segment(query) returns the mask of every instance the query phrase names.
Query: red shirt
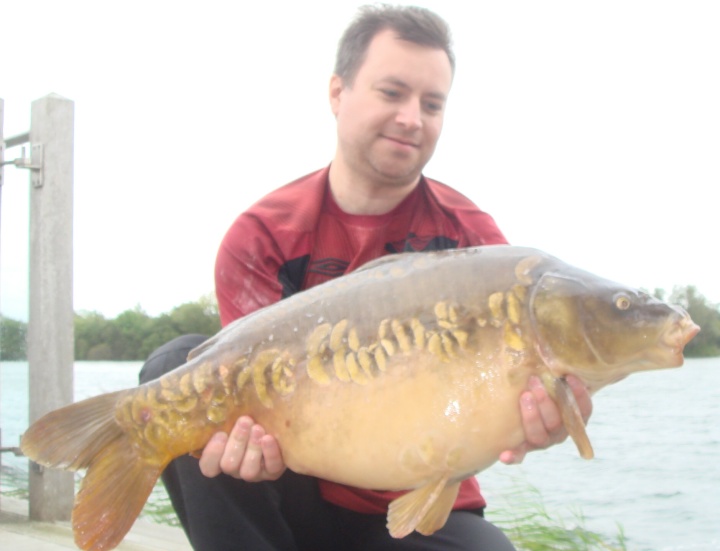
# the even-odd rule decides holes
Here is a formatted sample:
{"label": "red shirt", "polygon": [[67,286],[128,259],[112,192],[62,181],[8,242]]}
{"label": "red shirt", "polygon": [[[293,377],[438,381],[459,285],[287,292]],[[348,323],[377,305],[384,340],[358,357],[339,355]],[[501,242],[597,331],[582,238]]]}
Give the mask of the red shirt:
{"label": "red shirt", "polygon": [[[491,217],[477,208],[470,200],[446,185],[423,177],[413,192],[391,211],[382,215],[350,215],[340,209],[329,192],[328,167],[301,178],[270,193],[237,218],[223,239],[217,257],[215,270],[216,290],[222,325],[295,293],[354,270],[368,261],[389,253],[446,249],[508,243]],[[362,513],[386,513],[388,503],[403,493],[362,490],[320,480],[320,489],[325,500]],[[485,505],[476,478],[472,477],[462,483],[454,509],[480,508]]]}

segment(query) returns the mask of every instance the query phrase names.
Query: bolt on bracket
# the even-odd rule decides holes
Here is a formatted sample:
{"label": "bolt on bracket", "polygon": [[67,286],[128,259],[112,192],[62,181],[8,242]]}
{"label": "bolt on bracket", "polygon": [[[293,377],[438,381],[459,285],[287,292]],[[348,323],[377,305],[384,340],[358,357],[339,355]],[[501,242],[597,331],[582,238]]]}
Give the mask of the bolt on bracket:
{"label": "bolt on bracket", "polygon": [[42,142],[37,144],[32,144],[31,151],[31,157],[27,158],[25,154],[25,147],[22,148],[21,156],[15,159],[2,162],[2,165],[13,165],[18,168],[28,169],[31,170],[31,180],[33,187],[37,188],[42,187],[44,183],[43,178],[43,169],[44,151]]}

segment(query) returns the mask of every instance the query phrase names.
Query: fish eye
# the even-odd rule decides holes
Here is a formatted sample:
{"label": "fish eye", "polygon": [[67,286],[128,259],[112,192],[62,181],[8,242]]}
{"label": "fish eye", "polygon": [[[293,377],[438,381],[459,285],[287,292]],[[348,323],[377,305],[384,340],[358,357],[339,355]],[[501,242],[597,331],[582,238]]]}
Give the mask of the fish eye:
{"label": "fish eye", "polygon": [[628,310],[631,305],[631,300],[626,294],[620,294],[615,297],[615,304],[616,308],[622,311]]}

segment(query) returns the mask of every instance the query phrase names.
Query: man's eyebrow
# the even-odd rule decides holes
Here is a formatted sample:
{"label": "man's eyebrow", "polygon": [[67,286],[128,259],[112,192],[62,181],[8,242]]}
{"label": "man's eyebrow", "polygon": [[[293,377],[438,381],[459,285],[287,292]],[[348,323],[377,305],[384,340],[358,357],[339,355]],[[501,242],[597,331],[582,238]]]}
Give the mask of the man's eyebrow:
{"label": "man's eyebrow", "polygon": [[[379,83],[391,84],[405,89],[409,89],[410,87],[407,83],[400,79],[396,77],[386,77],[379,80]],[[430,92],[422,95],[429,97],[445,102],[447,98],[447,95],[440,92]]]}

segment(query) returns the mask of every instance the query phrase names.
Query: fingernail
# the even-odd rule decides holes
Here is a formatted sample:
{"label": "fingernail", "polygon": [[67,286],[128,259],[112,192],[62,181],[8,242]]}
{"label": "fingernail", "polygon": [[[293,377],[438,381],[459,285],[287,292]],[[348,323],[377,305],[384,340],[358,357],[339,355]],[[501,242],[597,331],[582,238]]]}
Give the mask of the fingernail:
{"label": "fingernail", "polygon": [[543,386],[541,381],[539,377],[535,376],[531,376],[528,384],[529,388],[534,389],[542,388]]}
{"label": "fingernail", "polygon": [[523,408],[527,410],[532,410],[535,404],[534,402],[534,398],[531,393],[527,392],[523,392],[521,395],[521,403]]}
{"label": "fingernail", "polygon": [[261,439],[264,434],[264,432],[260,427],[256,426],[255,426],[251,432],[250,437],[252,442],[259,445]]}

